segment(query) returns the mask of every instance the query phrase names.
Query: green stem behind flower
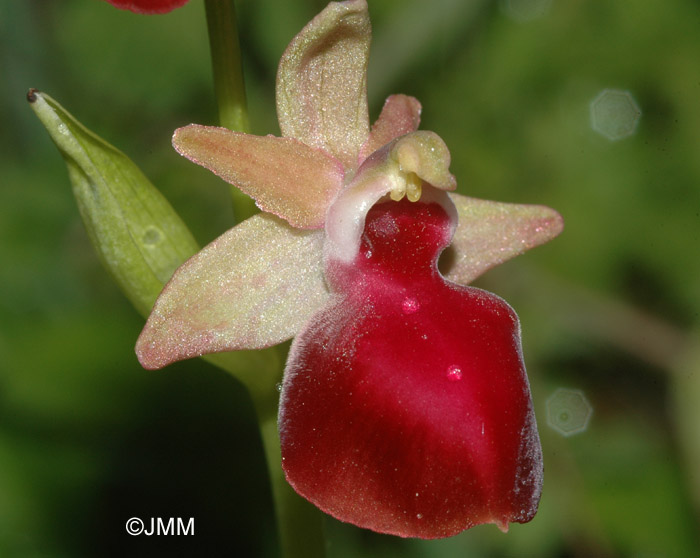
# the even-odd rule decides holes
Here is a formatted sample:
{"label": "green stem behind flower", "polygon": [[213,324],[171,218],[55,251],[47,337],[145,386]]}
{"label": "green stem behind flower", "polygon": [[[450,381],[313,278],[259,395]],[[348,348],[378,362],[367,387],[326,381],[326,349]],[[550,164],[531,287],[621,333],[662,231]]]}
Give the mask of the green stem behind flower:
{"label": "green stem behind flower", "polygon": [[[234,0],[205,0],[205,5],[213,69],[215,93],[218,106],[220,125],[234,131],[247,133],[250,131],[240,46],[239,42]],[[252,199],[232,186],[231,192],[236,220],[240,222],[258,212]]]}
{"label": "green stem behind flower", "polygon": [[[287,482],[281,467],[281,453],[277,422],[279,393],[275,386],[282,379],[279,371],[282,367],[288,344],[256,351],[248,351],[207,355],[204,359],[229,372],[245,385],[252,398],[257,415],[269,476],[278,529],[279,543],[282,558],[323,558],[325,554],[325,542],[323,530],[323,513],[296,493]],[[246,373],[240,372],[243,367]]]}
{"label": "green stem behind flower", "polygon": [[205,0],[206,13],[212,59],[215,91],[219,112],[219,121],[221,125],[235,131],[249,133],[249,123],[243,73],[234,2],[233,0]]}
{"label": "green stem behind flower", "polygon": [[[277,427],[278,393],[266,369],[264,374],[257,373],[255,379],[239,374],[233,374],[243,381],[251,394],[256,410],[270,478],[273,500],[276,514],[282,558],[322,558],[325,554],[325,541],[323,535],[323,513],[297,494],[286,481],[281,466],[280,440]],[[240,47],[238,37],[234,0],[205,0],[205,4],[213,67],[215,91],[218,105],[220,125],[234,131],[249,133],[249,125]],[[231,190],[236,220],[240,222],[258,212],[253,200],[232,186]],[[233,371],[224,354],[210,358],[215,364],[229,371]],[[264,353],[269,356],[270,348]]]}
{"label": "green stem behind flower", "polygon": [[269,397],[253,397],[258,417],[264,450],[267,461],[277,522],[282,558],[323,558],[325,554],[325,542],[323,530],[324,517],[321,511],[297,494],[288,483],[281,468],[281,459],[280,441],[277,423],[277,396],[273,400]]}

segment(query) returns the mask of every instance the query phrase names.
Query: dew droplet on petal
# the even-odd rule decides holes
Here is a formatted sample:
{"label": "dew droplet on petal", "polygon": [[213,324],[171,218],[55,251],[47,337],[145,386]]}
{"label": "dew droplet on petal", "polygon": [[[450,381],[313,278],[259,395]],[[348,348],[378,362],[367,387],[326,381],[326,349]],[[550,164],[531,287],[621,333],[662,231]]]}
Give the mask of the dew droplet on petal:
{"label": "dew droplet on petal", "polygon": [[402,309],[405,314],[412,314],[416,312],[420,309],[420,303],[414,298],[410,297],[406,297],[402,303]]}
{"label": "dew droplet on petal", "polygon": [[452,365],[448,367],[447,374],[447,379],[454,382],[462,379],[462,372],[460,367],[456,365]]}
{"label": "dew droplet on petal", "polygon": [[421,519],[423,518],[423,514],[419,513],[416,516],[417,519]]}

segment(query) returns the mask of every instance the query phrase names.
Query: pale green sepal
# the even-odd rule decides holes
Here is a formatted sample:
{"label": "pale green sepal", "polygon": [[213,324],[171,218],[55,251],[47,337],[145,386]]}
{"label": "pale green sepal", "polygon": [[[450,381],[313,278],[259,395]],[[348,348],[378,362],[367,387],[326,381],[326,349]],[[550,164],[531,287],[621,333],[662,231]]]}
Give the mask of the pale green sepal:
{"label": "pale green sepal", "polygon": [[563,230],[563,219],[556,211],[546,206],[506,203],[477,199],[450,192],[449,196],[455,205],[459,218],[449,251],[443,259],[441,269],[447,278],[457,283],[466,285],[489,269],[525,252],[554,238]]}
{"label": "pale green sepal", "polygon": [[341,2],[332,2],[294,37],[282,56],[278,69],[276,92],[277,112],[282,136],[295,138],[313,147],[324,149],[342,162],[346,171],[354,172],[357,166],[359,150],[369,136],[369,122],[366,91],[366,78],[371,30],[366,0],[349,0]]}
{"label": "pale green sepal", "polygon": [[162,288],[177,267],[198,250],[196,242],[187,227],[162,195],[127,156],[88,130],[48,95],[31,89],[28,95],[30,105],[54,141],[66,162],[76,201],[92,243],[104,263],[128,298],[141,314],[147,315]]}
{"label": "pale green sepal", "polygon": [[174,131],[173,145],[178,152],[192,161],[210,170],[255,199],[258,206],[264,211],[281,217],[297,228],[318,229],[323,227],[327,208],[343,186],[344,171],[341,163],[323,150],[313,148],[293,138],[282,138],[271,136],[258,136],[234,132],[225,128],[192,124]]}
{"label": "pale green sepal", "polygon": [[276,216],[261,212],[224,233],[179,268],[159,297],[137,342],[136,351],[140,362],[147,369],[161,368],[173,362],[213,353],[270,347],[289,339],[298,333],[311,316],[326,304],[329,294],[324,280],[322,260],[323,232],[294,229]]}

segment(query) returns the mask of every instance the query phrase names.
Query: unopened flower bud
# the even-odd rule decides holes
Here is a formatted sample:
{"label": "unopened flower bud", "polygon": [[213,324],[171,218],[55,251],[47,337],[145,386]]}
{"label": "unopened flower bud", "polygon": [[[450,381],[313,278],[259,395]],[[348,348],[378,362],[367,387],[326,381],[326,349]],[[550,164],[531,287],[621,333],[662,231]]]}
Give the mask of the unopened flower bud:
{"label": "unopened flower bud", "polygon": [[27,96],[30,105],[50,135],[66,162],[75,197],[83,220],[92,243],[104,264],[112,274],[122,290],[141,314],[148,315],[156,298],[176,268],[199,249],[187,227],[164,197],[126,155],[88,130],[51,97],[35,90],[30,90]]}

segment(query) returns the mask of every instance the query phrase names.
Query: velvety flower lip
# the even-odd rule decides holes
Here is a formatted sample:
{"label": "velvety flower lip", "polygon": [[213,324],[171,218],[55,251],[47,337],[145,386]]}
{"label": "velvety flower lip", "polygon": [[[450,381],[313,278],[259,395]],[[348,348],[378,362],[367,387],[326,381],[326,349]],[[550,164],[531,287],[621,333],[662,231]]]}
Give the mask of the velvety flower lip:
{"label": "velvety flower lip", "polygon": [[520,347],[518,318],[506,302],[488,292],[447,282],[437,271],[437,256],[451,238],[450,216],[439,204],[407,201],[377,203],[368,213],[361,248],[352,263],[335,263],[334,283],[335,300],[314,316],[293,342],[284,380],[279,418],[283,463],[288,480],[299,493],[336,518],[380,532],[407,537],[435,538],[450,536],[480,523],[495,523],[505,531],[509,522],[527,522],[534,516],[540,496],[542,472],[541,451]]}
{"label": "velvety flower lip", "polygon": [[[144,368],[160,368],[174,361],[215,352],[266,347],[294,337],[284,376],[279,418],[283,464],[288,481],[303,496],[338,519],[377,531],[406,537],[441,538],[482,523],[494,523],[505,531],[510,522],[528,522],[536,512],[542,484],[541,450],[520,343],[520,325],[514,311],[499,297],[465,285],[488,269],[556,236],[563,229],[560,215],[547,207],[478,200],[455,193],[456,179],[449,171],[450,151],[436,133],[418,130],[421,108],[417,100],[400,94],[389,97],[371,130],[367,114],[366,74],[370,29],[366,0],[333,1],[295,37],[281,58],[277,79],[277,107],[282,137],[258,137],[195,124],[177,130],[172,140],[177,151],[249,193],[263,211],[223,234],[178,269],[158,299],[137,343],[136,352]],[[452,254],[442,275],[436,261],[446,247]]]}
{"label": "velvety flower lip", "polygon": [[163,14],[168,13],[177,8],[181,7],[186,4],[189,0],[105,0],[109,3],[118,8],[131,11],[135,13],[147,15]]}

